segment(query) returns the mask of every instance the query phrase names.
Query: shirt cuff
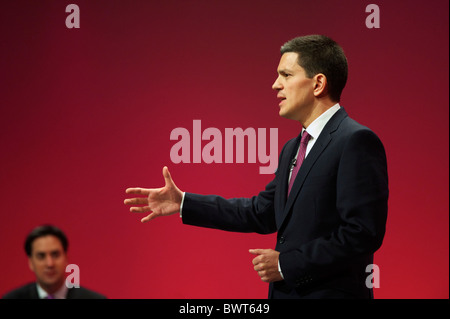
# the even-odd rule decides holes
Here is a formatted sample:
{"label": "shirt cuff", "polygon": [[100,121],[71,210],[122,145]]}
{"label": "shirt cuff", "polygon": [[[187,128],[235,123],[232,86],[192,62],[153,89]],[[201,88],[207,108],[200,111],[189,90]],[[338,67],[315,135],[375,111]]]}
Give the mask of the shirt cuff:
{"label": "shirt cuff", "polygon": [[185,196],[185,192],[183,192],[182,196],[182,200],[180,206],[180,218],[182,218],[182,210]]}
{"label": "shirt cuff", "polygon": [[278,259],[278,270],[280,274],[284,281],[284,276],[283,276],[280,264],[280,262]]}

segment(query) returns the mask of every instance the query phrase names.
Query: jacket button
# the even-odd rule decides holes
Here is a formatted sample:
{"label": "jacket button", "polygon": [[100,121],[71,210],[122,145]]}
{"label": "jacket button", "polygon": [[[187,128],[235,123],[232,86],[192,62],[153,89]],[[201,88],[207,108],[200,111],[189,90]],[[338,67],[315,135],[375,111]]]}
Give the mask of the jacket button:
{"label": "jacket button", "polygon": [[285,242],[285,238],[283,236],[279,238],[279,243],[282,244]]}

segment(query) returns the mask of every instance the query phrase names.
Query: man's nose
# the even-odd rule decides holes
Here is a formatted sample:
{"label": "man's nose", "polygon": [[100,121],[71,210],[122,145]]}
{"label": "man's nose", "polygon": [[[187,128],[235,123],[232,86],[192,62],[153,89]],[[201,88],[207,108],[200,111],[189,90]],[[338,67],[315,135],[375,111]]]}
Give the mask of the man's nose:
{"label": "man's nose", "polygon": [[51,256],[47,256],[45,260],[46,266],[50,267],[54,266],[55,261],[53,257]]}
{"label": "man's nose", "polygon": [[280,83],[279,82],[279,77],[277,77],[277,78],[273,84],[272,87],[273,90],[277,90],[278,91],[282,89],[282,87]]}

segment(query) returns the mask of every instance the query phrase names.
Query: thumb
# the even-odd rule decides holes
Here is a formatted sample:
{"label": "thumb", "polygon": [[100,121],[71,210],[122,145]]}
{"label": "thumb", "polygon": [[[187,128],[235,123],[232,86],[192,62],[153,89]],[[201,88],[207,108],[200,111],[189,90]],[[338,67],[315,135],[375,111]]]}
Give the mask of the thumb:
{"label": "thumb", "polygon": [[174,183],[172,179],[169,171],[166,165],[165,167],[164,165],[163,170],[163,176],[165,180],[165,184],[166,186],[173,185]]}

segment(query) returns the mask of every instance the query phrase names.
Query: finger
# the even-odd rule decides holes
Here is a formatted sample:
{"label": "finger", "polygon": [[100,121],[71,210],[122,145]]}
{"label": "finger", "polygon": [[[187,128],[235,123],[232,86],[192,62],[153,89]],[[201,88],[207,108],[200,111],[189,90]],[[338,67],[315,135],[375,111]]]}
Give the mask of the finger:
{"label": "finger", "polygon": [[261,255],[259,255],[252,260],[252,264],[255,266],[261,263],[262,262],[262,258]]}
{"label": "finger", "polygon": [[145,223],[159,216],[157,215],[153,212],[140,220],[142,221],[140,222]]}
{"label": "finger", "polygon": [[127,190],[126,188],[126,193],[129,194],[138,194],[148,196],[148,195],[150,191],[149,189],[141,188],[128,188]]}
{"label": "finger", "polygon": [[264,270],[263,264],[259,263],[258,264],[254,264],[254,270],[258,272],[258,275],[260,271]]}
{"label": "finger", "polygon": [[148,205],[148,198],[146,197],[141,197],[139,198],[134,198],[126,199],[124,200],[124,204],[129,205]]}
{"label": "finger", "polygon": [[256,269],[256,265],[258,265],[259,264],[261,260],[260,255],[260,249],[249,249],[249,252],[254,255],[256,255],[258,256],[252,259],[252,263],[255,267],[254,268],[254,270],[259,270],[257,269]]}
{"label": "finger", "polygon": [[132,207],[130,208],[130,212],[137,213],[141,213],[150,212],[152,211],[149,206],[144,206],[142,207]]}
{"label": "finger", "polygon": [[257,271],[258,275],[262,281],[267,283],[268,281],[269,283],[269,276],[267,276],[267,272],[265,271],[258,271],[258,273]]}

